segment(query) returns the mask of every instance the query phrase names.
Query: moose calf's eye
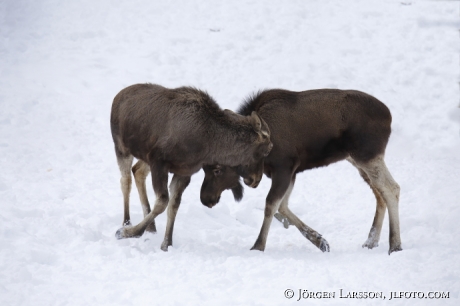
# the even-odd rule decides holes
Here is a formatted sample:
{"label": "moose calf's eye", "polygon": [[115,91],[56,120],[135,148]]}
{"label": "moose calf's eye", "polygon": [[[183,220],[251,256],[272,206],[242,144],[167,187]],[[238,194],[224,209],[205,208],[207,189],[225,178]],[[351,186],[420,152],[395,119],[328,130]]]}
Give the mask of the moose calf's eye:
{"label": "moose calf's eye", "polygon": [[214,169],[213,172],[215,176],[218,176],[222,174],[220,173],[222,173],[220,169]]}

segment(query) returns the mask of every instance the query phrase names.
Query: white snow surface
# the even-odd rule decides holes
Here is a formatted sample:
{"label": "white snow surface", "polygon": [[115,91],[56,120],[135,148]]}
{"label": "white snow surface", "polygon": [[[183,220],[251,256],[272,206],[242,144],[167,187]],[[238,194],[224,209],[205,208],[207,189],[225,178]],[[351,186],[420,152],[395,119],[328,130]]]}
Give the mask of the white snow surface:
{"label": "white snow surface", "polygon": [[[460,210],[459,3],[454,1],[378,0],[335,1],[276,0],[188,1],[2,0],[0,10],[0,305],[296,305],[460,305]],[[296,91],[321,88],[357,89],[373,95],[389,106],[393,116],[393,132],[385,154],[388,167],[401,188],[400,216],[403,251],[388,256],[388,216],[385,220],[379,247],[372,250],[362,248],[373,220],[376,199],[350,163],[342,162],[299,174],[291,199],[291,210],[329,242],[332,252],[323,254],[292,226],[286,230],[278,220],[272,223],[265,252],[250,251],[262,224],[265,200],[271,181],[265,176],[257,189],[245,188],[245,197],[237,204],[228,190],[213,210],[201,205],[199,195],[204,172],[195,174],[182,199],[175,226],[173,246],[166,253],[160,250],[166,223],[166,212],[156,218],[158,234],[145,233],[141,238],[117,240],[114,235],[123,218],[120,178],[109,128],[109,115],[113,97],[126,86],[147,81],[172,88],[187,85],[206,90],[222,107],[235,110],[250,93],[264,88],[282,88]],[[449,292],[449,299],[389,299],[392,291]],[[340,288],[343,292],[360,291],[384,292],[386,299],[340,299]],[[299,299],[299,290],[336,292],[334,299]],[[131,192],[131,215],[134,225],[143,219],[136,188]],[[293,299],[285,298],[285,289],[295,290]],[[148,196],[152,204],[155,198],[149,183]]]}

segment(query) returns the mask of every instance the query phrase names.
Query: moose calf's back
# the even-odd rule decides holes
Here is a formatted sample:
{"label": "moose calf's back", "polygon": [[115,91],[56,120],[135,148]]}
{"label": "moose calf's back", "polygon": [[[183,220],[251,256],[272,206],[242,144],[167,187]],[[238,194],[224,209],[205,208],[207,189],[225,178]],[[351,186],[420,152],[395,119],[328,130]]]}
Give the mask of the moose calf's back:
{"label": "moose calf's back", "polygon": [[204,121],[203,112],[196,111],[200,108],[206,108],[206,113],[212,115],[212,111],[218,108],[215,103],[206,93],[190,88],[167,89],[159,85],[147,84],[137,84],[124,89],[115,97],[112,108],[111,121],[112,134],[121,155],[131,154],[140,159],[147,161],[151,158],[150,154],[162,154],[167,155],[172,152],[181,153],[181,158],[186,158],[187,153],[193,155],[194,151],[202,149],[205,145],[200,138],[194,137],[192,144],[190,135],[202,135],[206,133],[198,122]]}
{"label": "moose calf's back", "polygon": [[344,159],[349,155],[358,160],[367,161],[384,152],[391,130],[391,115],[389,110],[382,102],[371,96],[362,92],[351,90],[322,89],[299,92],[294,92],[283,90],[270,90],[259,93],[250,99],[241,107],[239,112],[243,115],[255,109],[271,128],[271,138],[275,146],[268,158],[274,161],[288,155],[294,157],[300,154],[300,171],[326,165]]}

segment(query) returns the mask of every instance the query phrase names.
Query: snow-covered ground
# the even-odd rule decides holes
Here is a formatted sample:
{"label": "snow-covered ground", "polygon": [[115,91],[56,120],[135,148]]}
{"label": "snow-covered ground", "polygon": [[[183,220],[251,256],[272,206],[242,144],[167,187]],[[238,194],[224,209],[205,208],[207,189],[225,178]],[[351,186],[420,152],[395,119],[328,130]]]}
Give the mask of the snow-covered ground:
{"label": "snow-covered ground", "polygon": [[[291,304],[340,305],[458,305],[460,298],[460,210],[459,3],[454,1],[376,0],[337,1],[275,0],[189,1],[2,0],[0,4],[0,305],[283,305]],[[243,201],[236,204],[228,190],[213,210],[201,205],[199,195],[203,172],[197,173],[185,193],[176,221],[173,246],[166,253],[160,250],[165,228],[166,213],[157,217],[158,234],[146,234],[138,239],[116,240],[114,233],[122,224],[122,194],[109,126],[109,114],[113,97],[124,87],[139,82],[153,82],[169,87],[191,85],[207,90],[223,108],[236,109],[244,98],[255,90],[274,87],[298,90],[325,88],[357,89],[372,94],[388,105],[393,115],[393,133],[387,149],[386,164],[401,187],[400,214],[403,251],[388,256],[388,222],[386,217],[379,248],[371,250],[361,248],[373,219],[376,199],[353,167],[344,162],[300,174],[291,198],[291,210],[328,240],[332,252],[323,254],[292,227],[285,230],[280,222],[273,221],[265,252],[249,251],[258,234],[263,218],[264,200],[271,182],[265,177],[257,189],[246,189]],[[388,299],[393,291],[449,292],[449,299]],[[351,291],[382,292],[387,299],[340,299]],[[334,299],[299,299],[299,290],[335,292]],[[133,188],[131,209],[133,224],[143,219],[137,192]],[[292,299],[284,297],[287,289],[295,290]],[[151,203],[155,197],[149,187]]]}

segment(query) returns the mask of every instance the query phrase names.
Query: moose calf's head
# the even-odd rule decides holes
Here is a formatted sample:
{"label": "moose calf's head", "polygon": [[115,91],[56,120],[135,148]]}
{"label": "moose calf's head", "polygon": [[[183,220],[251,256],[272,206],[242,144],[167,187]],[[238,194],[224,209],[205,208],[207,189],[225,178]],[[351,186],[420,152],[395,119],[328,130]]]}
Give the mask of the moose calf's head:
{"label": "moose calf's head", "polygon": [[222,192],[228,189],[232,190],[235,200],[240,201],[243,196],[243,187],[240,182],[240,177],[243,177],[245,184],[253,188],[256,188],[262,179],[263,171],[263,158],[259,162],[246,166],[238,166],[234,167],[217,165],[207,165],[203,167],[205,175],[202,185],[200,196],[201,202],[207,207],[211,208],[219,202]]}
{"label": "moose calf's head", "polygon": [[231,189],[236,201],[240,201],[243,196],[243,187],[240,182],[239,176],[236,170],[232,167],[216,165],[207,165],[202,167],[205,173],[205,175],[201,189],[200,198],[202,204],[210,208],[214,207],[219,202],[222,192],[227,189]]}
{"label": "moose calf's head", "polygon": [[242,164],[251,164],[259,161],[270,153],[273,145],[270,139],[270,129],[266,123],[255,111],[249,116],[243,116],[226,109],[224,112],[227,117],[237,127],[233,131],[234,135],[239,140],[234,143],[235,147],[238,147],[239,155],[236,159],[234,156],[230,159],[226,165],[235,166]]}
{"label": "moose calf's head", "polygon": [[245,184],[253,188],[257,187],[263,175],[263,160],[270,152],[273,146],[270,140],[270,131],[268,126],[262,118],[260,118],[256,112],[252,112],[251,116],[242,116],[229,110],[224,110],[225,114],[233,120],[238,121],[247,127],[249,123],[251,131],[247,138],[246,143],[240,143],[240,164],[243,156],[248,156],[243,163],[235,166],[229,166],[217,164],[203,166],[205,177],[202,186],[200,196],[201,202],[206,206],[211,208],[219,202],[221,194],[224,190],[231,189],[236,201],[241,201],[243,194],[243,188],[240,182],[240,177],[243,177]]}

